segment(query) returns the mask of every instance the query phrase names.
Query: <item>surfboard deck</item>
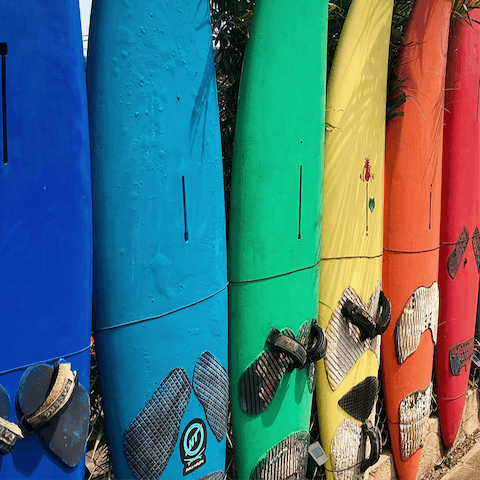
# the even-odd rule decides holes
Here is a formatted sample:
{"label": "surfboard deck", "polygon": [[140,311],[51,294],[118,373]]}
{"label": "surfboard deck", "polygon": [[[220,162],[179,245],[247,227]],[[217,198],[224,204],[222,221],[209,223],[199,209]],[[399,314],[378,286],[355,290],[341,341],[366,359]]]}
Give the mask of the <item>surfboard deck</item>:
{"label": "surfboard deck", "polygon": [[392,321],[382,338],[382,376],[384,384],[385,402],[393,454],[398,475],[401,480],[412,480],[416,478],[423,441],[423,426],[430,413],[431,384],[434,346],[438,324],[438,270],[444,93],[445,73],[451,2],[444,0],[439,1],[417,0],[410,15],[396,69],[397,76],[404,81],[403,88],[408,98],[400,108],[404,116],[392,119],[387,125],[386,151],[384,247],[383,281],[385,293],[390,300]]}
{"label": "surfboard deck", "polygon": [[[27,367],[41,363],[51,364],[62,357],[78,372],[79,383],[88,390],[90,371],[91,297],[91,204],[89,148],[84,63],[82,51],[79,6],[77,0],[35,2],[4,0],[0,20],[0,45],[2,65],[2,112],[0,132],[2,158],[0,169],[2,212],[0,223],[1,250],[0,261],[1,276],[2,334],[3,343],[0,372],[0,384],[7,392],[1,404],[11,404],[6,420],[15,423],[19,420],[16,399],[21,393],[19,386]],[[84,459],[74,468],[67,467],[54,456],[39,435],[33,434],[16,442],[11,453],[0,458],[0,478],[17,479],[21,478],[44,479],[84,478]],[[79,447],[80,453],[84,450],[88,423],[88,415],[75,427],[83,441]]]}
{"label": "surfboard deck", "polygon": [[[463,21],[458,20],[451,23],[446,79],[445,118],[443,151],[441,221],[440,238],[439,272],[440,306],[438,337],[435,353],[436,381],[439,415],[443,441],[447,447],[451,447],[455,440],[462,417],[473,351],[478,290],[478,277],[480,265],[479,199],[479,148],[480,136],[478,118],[478,102],[474,101],[479,95],[480,64],[479,60],[480,36],[476,22],[470,25]],[[474,22],[480,20],[480,15],[476,9],[469,14]]]}
{"label": "surfboard deck", "polygon": [[326,357],[317,364],[317,402],[322,445],[330,459],[325,466],[328,479],[341,478],[362,478],[365,468],[377,460],[372,456],[366,459],[364,450],[367,439],[362,427],[374,420],[380,356],[380,336],[361,339],[359,327],[352,325],[342,311],[342,307],[348,299],[370,314],[373,325],[378,320],[381,309],[379,302],[381,283],[383,228],[384,152],[387,69],[390,32],[393,2],[354,0],[350,6],[336,50],[327,85],[326,121],[330,129],[326,132],[322,237],[322,253],[319,307],[319,324],[326,330],[328,342]]}
{"label": "surfboard deck", "polygon": [[224,197],[219,122],[209,5],[208,1],[196,2],[137,1],[119,3],[113,0],[105,0],[93,4],[87,69],[92,147],[92,172],[94,207],[94,325],[99,376],[110,452],[116,478],[211,479],[223,478],[228,407],[226,250]]}
{"label": "surfboard deck", "polygon": [[[292,364],[284,357],[275,357],[281,365],[264,375],[256,367],[265,364],[270,369],[272,351],[266,342],[272,328],[289,333],[305,347],[312,323],[316,323],[317,312],[320,250],[321,203],[326,61],[327,1],[293,4],[286,1],[261,0],[256,4],[244,59],[237,114],[230,203],[229,244],[229,282],[231,409],[238,479],[305,477],[307,461],[308,436],[314,380],[310,367],[288,371]],[[287,452],[280,462],[278,453]],[[302,24],[301,35],[296,29]]]}

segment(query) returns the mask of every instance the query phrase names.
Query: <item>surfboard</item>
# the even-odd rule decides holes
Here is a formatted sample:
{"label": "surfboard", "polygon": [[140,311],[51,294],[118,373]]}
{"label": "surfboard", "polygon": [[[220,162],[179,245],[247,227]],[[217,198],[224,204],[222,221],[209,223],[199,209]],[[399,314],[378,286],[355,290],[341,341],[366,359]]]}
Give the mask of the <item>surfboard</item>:
{"label": "surfboard", "polygon": [[[439,270],[440,309],[437,345],[435,349],[435,365],[439,415],[443,441],[447,447],[451,447],[455,440],[462,417],[474,345],[474,339],[480,263],[479,199],[480,173],[478,103],[480,71],[480,37],[477,23],[469,24],[462,20],[452,21],[449,41],[447,65],[443,153]],[[474,22],[480,20],[480,14],[476,9],[469,14]]]}
{"label": "surfboard", "polygon": [[352,0],[336,49],[327,85],[326,120],[328,127],[325,144],[325,156],[321,267],[318,323],[325,329],[328,341],[326,357],[317,364],[317,401],[322,446],[329,458],[325,466],[328,479],[363,478],[365,471],[378,460],[382,448],[378,430],[374,427],[375,405],[379,389],[378,374],[380,358],[380,335],[386,328],[390,319],[390,306],[382,291],[383,215],[386,95],[388,57],[393,1]]}
{"label": "surfboard", "polygon": [[391,301],[391,323],[382,338],[382,370],[386,411],[395,466],[400,480],[412,480],[416,478],[423,444],[423,427],[430,414],[434,344],[437,338],[439,299],[438,282],[439,237],[440,233],[440,205],[445,74],[451,2],[447,0],[417,0],[410,15],[405,32],[403,46],[397,61],[396,74],[402,80],[407,99],[400,109],[405,115],[393,119],[387,123],[386,152],[384,245],[383,281],[385,294]]}
{"label": "surfboard", "polygon": [[209,2],[160,1],[122,2],[104,0],[93,5],[87,66],[87,80],[91,134],[94,243],[94,328],[100,384],[110,453],[116,478],[218,480],[224,477],[228,402],[227,346],[228,336],[225,216],[221,148]]}
{"label": "surfboard", "polygon": [[[304,478],[306,474],[312,396],[314,387],[314,356],[308,350],[310,346],[324,349],[323,334],[316,324],[318,295],[323,157],[327,26],[327,2],[323,0],[297,4],[285,1],[260,0],[256,4],[245,54],[238,104],[232,172],[229,231],[229,335],[232,421],[238,480],[251,479]],[[311,345],[309,341],[311,331],[317,336]]]}
{"label": "surfboard", "polygon": [[89,398],[92,266],[90,166],[85,78],[78,0],[46,0],[42,2],[4,0],[0,19],[1,94],[2,108],[0,135],[2,157],[0,173],[2,212],[0,220],[0,265],[1,275],[0,301],[2,308],[2,349],[0,373],[0,454],[0,478],[13,479],[84,479],[84,453],[89,424]]}

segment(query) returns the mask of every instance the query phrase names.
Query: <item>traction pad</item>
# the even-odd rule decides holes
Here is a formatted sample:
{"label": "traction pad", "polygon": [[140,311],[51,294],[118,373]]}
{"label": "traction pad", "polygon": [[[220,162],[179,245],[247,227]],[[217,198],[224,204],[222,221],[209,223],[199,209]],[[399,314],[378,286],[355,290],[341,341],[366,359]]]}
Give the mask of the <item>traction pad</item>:
{"label": "traction pad", "polygon": [[200,478],[199,480],[223,480],[224,476],[224,473],[220,471],[216,471]]}
{"label": "traction pad", "polygon": [[151,398],[125,431],[123,439],[124,452],[129,466],[136,479],[141,480],[157,480],[163,472],[173,452],[178,438],[180,423],[189,402],[191,388],[188,376],[185,370],[177,367],[170,371],[154,392]]}
{"label": "traction pad", "polygon": [[381,287],[381,282],[378,282],[376,288],[366,306],[363,301],[350,286],[347,287],[329,321],[327,328],[327,337],[328,341],[325,362],[327,377],[330,385],[333,390],[337,388],[346,376],[348,372],[367,349],[373,350],[377,356],[378,361],[380,357],[380,336],[377,336],[372,339],[367,338],[365,341],[361,341],[361,333],[359,329],[346,320],[342,314],[342,309],[347,298],[368,313],[373,318],[377,321],[379,314],[379,302]]}
{"label": "traction pad", "polygon": [[471,338],[452,347],[449,352],[449,360],[450,368],[452,375],[456,376],[460,375],[463,366],[468,373],[469,370],[468,363],[473,354],[474,350],[474,338]]}
{"label": "traction pad", "polygon": [[[252,415],[259,415],[271,402],[285,373],[293,367],[294,363],[292,359],[286,354],[273,350],[267,346],[257,359],[252,362],[242,374],[239,381],[240,404],[243,411]],[[282,334],[296,340],[307,349],[312,321],[304,322],[296,338],[291,329],[285,329],[281,331]],[[315,366],[313,362],[307,365],[309,378],[308,385],[310,393],[313,392],[314,384]]]}
{"label": "traction pad", "polygon": [[[44,424],[38,424],[34,429],[46,449],[65,465],[72,468],[79,464],[84,454],[89,425],[90,404],[88,394],[81,384],[77,384],[68,402]],[[30,367],[26,370],[19,382],[15,403],[18,418],[23,419],[33,416],[31,414],[39,409],[47,398],[54,383],[55,368],[49,365],[41,363]]]}
{"label": "traction pad", "polygon": [[403,461],[408,458],[414,453],[423,446],[424,428],[425,424],[429,417],[430,413],[432,386],[431,382],[424,391],[418,390],[408,395],[401,400],[399,407],[399,416],[400,453]]}
{"label": "traction pad", "polygon": [[193,375],[193,388],[196,395],[205,410],[206,419],[216,438],[220,442],[223,438],[227,430],[228,407],[229,393],[229,380],[228,375],[225,369],[215,358],[210,352],[204,352],[199,358],[196,363]]}
{"label": "traction pad", "polygon": [[449,275],[453,280],[459,269],[465,252],[468,245],[469,238],[469,234],[465,225],[461,231],[458,238],[454,248],[450,254],[447,260],[447,268]]}
{"label": "traction pad", "polygon": [[379,382],[377,377],[369,376],[346,393],[337,403],[350,415],[361,422],[365,422],[370,415],[375,404],[379,390]]}
{"label": "traction pad", "polygon": [[331,456],[330,454],[332,469],[336,480],[354,480],[363,479],[364,475],[360,471],[363,458],[362,439],[362,425],[351,419],[343,419],[336,431],[331,443]]}
{"label": "traction pad", "polygon": [[436,345],[437,340],[439,305],[439,291],[437,282],[433,282],[430,287],[426,287],[420,286],[412,293],[405,305],[397,321],[395,328],[395,337],[397,360],[399,364],[403,363],[409,355],[413,353],[418,347],[423,332],[430,328],[432,335],[433,341]]}
{"label": "traction pad", "polygon": [[249,480],[305,480],[308,455],[309,436],[308,432],[296,432],[288,437],[268,451],[263,459],[261,459],[251,473]]}
{"label": "traction pad", "polygon": [[476,225],[472,239],[472,246],[476,263],[478,273],[480,274],[480,233],[478,228]]}

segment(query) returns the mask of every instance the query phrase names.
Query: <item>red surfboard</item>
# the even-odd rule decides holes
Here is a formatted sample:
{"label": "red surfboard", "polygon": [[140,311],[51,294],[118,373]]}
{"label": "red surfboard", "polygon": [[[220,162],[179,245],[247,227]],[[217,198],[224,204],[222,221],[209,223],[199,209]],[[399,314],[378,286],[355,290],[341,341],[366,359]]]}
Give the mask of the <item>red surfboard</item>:
{"label": "red surfboard", "polygon": [[451,0],[416,0],[405,33],[404,44],[397,62],[396,72],[402,83],[407,99],[401,109],[405,115],[393,119],[387,124],[386,153],[383,286],[385,295],[391,300],[391,323],[382,338],[382,374],[388,423],[396,469],[400,480],[415,480],[420,460],[424,426],[430,414],[434,344],[438,325],[438,267],[440,232],[440,211],[444,92]]}
{"label": "red surfboard", "polygon": [[[441,212],[439,270],[440,307],[439,312],[438,340],[435,350],[435,361],[439,414],[443,441],[448,448],[454,443],[462,417],[474,344],[476,313],[479,277],[478,272],[480,261],[479,215],[479,136],[480,26],[475,23],[470,24],[460,19],[451,24],[447,65],[443,155]],[[480,11],[474,10],[469,14],[473,20],[480,20]]]}

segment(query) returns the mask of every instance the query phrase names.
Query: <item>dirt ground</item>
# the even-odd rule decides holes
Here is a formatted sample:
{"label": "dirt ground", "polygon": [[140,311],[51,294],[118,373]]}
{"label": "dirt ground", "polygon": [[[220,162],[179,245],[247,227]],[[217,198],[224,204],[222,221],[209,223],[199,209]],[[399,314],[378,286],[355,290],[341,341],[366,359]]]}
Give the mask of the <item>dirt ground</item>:
{"label": "dirt ground", "polygon": [[471,434],[466,436],[464,440],[460,442],[455,446],[446,454],[441,463],[440,463],[431,471],[422,476],[420,480],[439,480],[444,477],[473,446],[480,441],[480,428]]}

